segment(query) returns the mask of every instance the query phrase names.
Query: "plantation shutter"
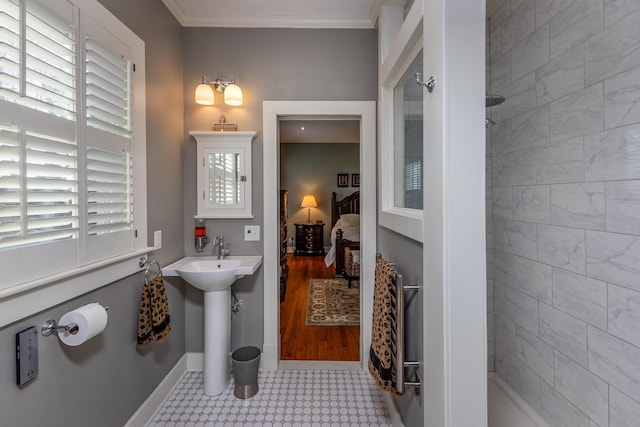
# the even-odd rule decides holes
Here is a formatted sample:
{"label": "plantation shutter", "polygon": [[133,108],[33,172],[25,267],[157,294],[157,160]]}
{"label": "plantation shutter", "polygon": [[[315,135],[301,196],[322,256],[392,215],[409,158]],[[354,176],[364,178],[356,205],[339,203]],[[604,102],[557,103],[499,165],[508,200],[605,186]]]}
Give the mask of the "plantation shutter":
{"label": "plantation shutter", "polygon": [[88,174],[88,235],[93,236],[129,230],[131,226],[131,192],[130,185],[132,177],[128,153],[117,153],[90,148],[87,154],[88,162],[87,166]]}
{"label": "plantation shutter", "polygon": [[[135,242],[133,207],[133,171],[132,82],[131,49],[122,40],[122,27],[107,28],[66,0],[0,0],[0,271],[4,271],[0,289],[111,258],[133,251]],[[27,268],[22,267],[27,259],[36,261]]]}
{"label": "plantation shutter", "polygon": [[[14,123],[21,121],[25,124],[19,127],[0,126],[0,247],[28,245],[77,238],[78,222],[78,196],[77,146],[75,139],[75,124],[66,121],[75,119],[76,86],[75,73],[75,44],[76,34],[73,8],[68,4],[52,1],[53,12],[32,1],[25,1],[24,19],[17,0],[0,0],[0,31],[2,38],[0,45],[0,100],[26,107],[53,117],[54,126],[49,126],[45,133],[35,130],[34,117],[29,116],[26,121],[18,106],[11,109],[15,117],[6,117]],[[63,118],[62,126],[54,122]]]}
{"label": "plantation shutter", "polygon": [[405,190],[422,190],[422,160],[418,160],[411,160],[405,164]]}
{"label": "plantation shutter", "polygon": [[87,125],[107,132],[126,137],[130,137],[130,119],[129,115],[130,105],[130,80],[128,62],[125,58],[111,52],[89,37],[86,41],[86,85]]}
{"label": "plantation shutter", "polygon": [[131,69],[129,48],[114,35],[95,22],[85,21],[86,33],[85,43],[86,69],[86,113],[85,132],[87,137],[86,158],[87,189],[86,212],[87,216],[86,225],[87,244],[85,253],[86,263],[133,249],[133,219],[131,141]]}
{"label": "plantation shutter", "polygon": [[[43,4],[30,0],[0,0],[0,268],[3,272],[3,285],[30,280],[76,266],[78,262],[78,242],[80,223],[79,196],[79,151],[77,141],[77,13],[75,8],[67,1],[51,0]],[[26,268],[16,269],[26,259],[39,260]]]}
{"label": "plantation shutter", "polygon": [[[22,105],[69,120],[74,120],[76,111],[76,57],[75,50],[76,30],[74,26],[74,10],[69,4],[65,5],[53,0],[49,6],[55,8],[56,14],[34,1],[25,1],[26,8],[23,22],[20,21],[21,13],[18,0],[0,0],[0,41],[0,99]],[[24,31],[24,38],[20,36]]]}

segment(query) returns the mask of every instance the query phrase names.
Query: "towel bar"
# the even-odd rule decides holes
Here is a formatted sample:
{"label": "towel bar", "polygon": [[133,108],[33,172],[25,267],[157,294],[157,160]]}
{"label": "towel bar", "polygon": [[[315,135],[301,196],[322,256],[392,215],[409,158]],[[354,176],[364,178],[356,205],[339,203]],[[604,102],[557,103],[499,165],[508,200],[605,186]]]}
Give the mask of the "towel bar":
{"label": "towel bar", "polygon": [[396,306],[392,308],[392,312],[395,316],[394,322],[392,328],[392,363],[394,367],[396,375],[396,390],[398,394],[404,393],[406,387],[415,387],[419,389],[423,385],[416,372],[415,376],[418,381],[406,381],[404,369],[407,367],[419,367],[419,361],[405,361],[404,344],[404,318],[405,312],[404,291],[416,291],[420,289],[418,285],[404,286],[402,275],[396,274],[392,281],[393,289],[392,301]]}

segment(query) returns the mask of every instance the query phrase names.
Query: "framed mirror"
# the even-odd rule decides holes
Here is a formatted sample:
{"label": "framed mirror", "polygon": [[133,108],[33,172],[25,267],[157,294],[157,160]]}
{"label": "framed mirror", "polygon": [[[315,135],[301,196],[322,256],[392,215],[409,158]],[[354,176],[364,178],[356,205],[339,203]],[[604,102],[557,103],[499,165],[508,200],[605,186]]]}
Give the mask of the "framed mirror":
{"label": "framed mirror", "polygon": [[252,196],[251,163],[251,143],[255,136],[256,132],[189,132],[197,141],[197,213],[196,218],[253,218],[251,200]]}

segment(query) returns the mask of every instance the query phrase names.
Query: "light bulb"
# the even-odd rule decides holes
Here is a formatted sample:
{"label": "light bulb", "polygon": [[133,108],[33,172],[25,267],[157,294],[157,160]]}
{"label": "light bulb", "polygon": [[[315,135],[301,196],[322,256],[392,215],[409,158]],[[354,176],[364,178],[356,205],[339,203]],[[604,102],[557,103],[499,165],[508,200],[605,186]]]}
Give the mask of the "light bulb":
{"label": "light bulb", "polygon": [[226,86],[224,93],[224,100],[225,104],[233,106],[239,106],[243,104],[243,96],[241,88],[237,84],[231,83]]}
{"label": "light bulb", "polygon": [[213,90],[210,85],[202,83],[196,87],[195,94],[195,102],[202,105],[214,105],[214,94]]}

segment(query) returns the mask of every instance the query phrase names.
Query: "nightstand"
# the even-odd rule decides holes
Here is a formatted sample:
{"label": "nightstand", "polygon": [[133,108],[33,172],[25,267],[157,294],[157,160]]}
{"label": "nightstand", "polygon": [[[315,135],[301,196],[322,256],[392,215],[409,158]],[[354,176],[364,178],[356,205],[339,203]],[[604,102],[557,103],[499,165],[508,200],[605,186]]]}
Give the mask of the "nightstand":
{"label": "nightstand", "polygon": [[323,237],[324,235],[324,223],[303,223],[301,224],[295,224],[296,231],[295,236],[295,255],[324,255]]}

